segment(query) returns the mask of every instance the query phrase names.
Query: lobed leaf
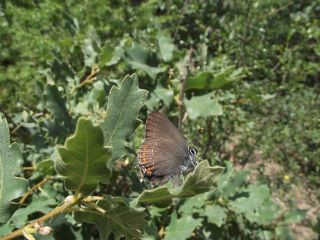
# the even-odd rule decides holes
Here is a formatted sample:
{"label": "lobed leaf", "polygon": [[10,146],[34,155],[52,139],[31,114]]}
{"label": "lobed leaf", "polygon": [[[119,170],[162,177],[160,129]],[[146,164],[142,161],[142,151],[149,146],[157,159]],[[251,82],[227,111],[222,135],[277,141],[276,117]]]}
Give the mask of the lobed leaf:
{"label": "lobed leaf", "polygon": [[169,225],[166,229],[165,234],[165,240],[178,239],[187,239],[192,236],[191,235],[195,228],[201,226],[202,219],[193,218],[191,215],[184,215],[178,219],[175,211],[171,216],[171,220]]}
{"label": "lobed leaf", "polygon": [[26,190],[28,183],[26,179],[20,177],[16,177],[16,175],[20,170],[20,164],[22,160],[21,155],[18,144],[14,143],[10,145],[10,139],[9,128],[7,123],[5,119],[4,120],[0,118],[0,223],[4,223],[10,218],[14,211],[15,207],[13,201],[14,200],[23,195]]}
{"label": "lobed leaf", "polygon": [[163,207],[167,206],[171,204],[174,198],[186,198],[194,196],[198,194],[203,193],[209,191],[213,189],[215,183],[223,172],[224,168],[219,166],[211,167],[207,161],[201,161],[196,167],[194,171],[188,175],[182,186],[174,189],[171,187],[169,182],[166,186],[159,187],[152,190],[147,190],[143,191],[141,195],[137,199],[137,203],[148,203],[153,204],[156,206]]}
{"label": "lobed leaf", "polygon": [[44,95],[45,93],[47,107],[50,112],[60,121],[63,122],[68,132],[70,132],[73,128],[72,120],[69,114],[64,101],[56,86],[52,85],[46,85]]}
{"label": "lobed leaf", "polygon": [[200,96],[195,96],[188,100],[186,98],[185,102],[186,110],[188,114],[189,118],[193,120],[200,117],[206,118],[210,116],[218,116],[223,114],[222,106],[215,100],[213,99],[211,93]]}
{"label": "lobed leaf", "polygon": [[272,200],[269,188],[265,185],[250,185],[246,190],[239,195],[239,197],[230,201],[230,205],[234,210],[235,212],[243,214],[250,222],[254,222],[260,224],[269,224],[276,218],[278,214],[278,210],[276,205],[272,201]]}
{"label": "lobed leaf", "polygon": [[226,219],[227,216],[225,212],[226,212],[224,208],[223,208],[218,205],[206,205],[204,213],[206,214],[204,215],[208,217],[208,222],[216,224],[219,228],[220,227],[225,223]]}
{"label": "lobed leaf", "polygon": [[145,72],[153,79],[155,79],[158,74],[164,72],[166,69],[166,67],[162,67],[152,66],[148,63],[149,58],[153,58],[150,55],[143,47],[136,43],[133,43],[132,47],[126,51],[127,55],[125,58],[126,62],[130,64],[133,69],[141,70]]}
{"label": "lobed leaf", "polygon": [[106,182],[111,174],[111,170],[107,167],[107,163],[111,158],[110,151],[104,147],[103,134],[100,127],[94,127],[90,120],[80,118],[78,121],[75,134],[66,140],[65,146],[57,148],[61,158],[56,159],[55,165],[56,171],[65,178],[66,189],[87,195],[94,191],[99,182]]}
{"label": "lobed leaf", "polygon": [[165,62],[171,61],[175,47],[175,46],[172,42],[172,40],[169,34],[164,32],[159,32],[157,35],[157,39],[161,57]]}
{"label": "lobed leaf", "polygon": [[122,81],[118,87],[113,86],[110,91],[107,108],[107,116],[101,126],[103,132],[104,138],[104,142],[105,146],[112,146],[112,156],[113,160],[120,159],[126,152],[125,147],[125,143],[126,139],[129,135],[133,133],[138,123],[137,116],[140,109],[143,105],[146,99],[148,92],[139,88],[138,83],[137,74],[130,75],[132,76],[127,75]]}
{"label": "lobed leaf", "polygon": [[243,76],[242,77],[242,72],[243,72],[242,68],[236,69],[233,68],[235,67],[229,67],[224,69],[220,72],[216,74],[210,71],[205,71],[199,72],[196,76],[192,76],[187,79],[186,84],[186,90],[191,89],[208,89],[212,90],[219,89],[229,86],[235,82],[241,80]]}
{"label": "lobed leaf", "polygon": [[94,224],[97,226],[100,235],[100,239],[109,239],[111,233],[113,233],[115,240],[125,237],[127,239],[141,239],[143,229],[147,222],[144,219],[145,213],[130,207],[123,203],[115,203],[109,200],[104,200],[97,203],[98,207],[102,208],[106,212],[99,211],[91,207],[87,208],[82,212],[76,212],[75,215],[76,220],[80,222],[86,222]]}

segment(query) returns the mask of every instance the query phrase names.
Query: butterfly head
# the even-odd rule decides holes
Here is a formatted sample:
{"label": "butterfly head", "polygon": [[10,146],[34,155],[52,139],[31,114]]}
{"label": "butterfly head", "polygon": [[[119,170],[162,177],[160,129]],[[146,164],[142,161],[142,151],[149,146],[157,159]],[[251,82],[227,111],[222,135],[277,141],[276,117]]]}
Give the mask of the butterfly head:
{"label": "butterfly head", "polygon": [[197,152],[196,151],[194,148],[189,147],[188,150],[188,156],[186,160],[182,166],[181,167],[181,171],[183,172],[187,172],[191,171],[195,168],[197,164],[196,157]]}

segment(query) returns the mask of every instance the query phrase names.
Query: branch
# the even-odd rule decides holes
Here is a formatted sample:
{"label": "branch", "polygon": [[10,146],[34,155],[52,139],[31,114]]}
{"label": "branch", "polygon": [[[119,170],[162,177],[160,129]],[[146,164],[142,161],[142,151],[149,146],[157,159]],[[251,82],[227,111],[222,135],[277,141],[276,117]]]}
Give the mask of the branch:
{"label": "branch", "polygon": [[3,237],[1,240],[10,240],[12,239],[23,235],[26,234],[26,229],[34,228],[36,224],[37,225],[38,225],[46,221],[47,220],[52,218],[64,212],[69,208],[74,205],[78,203],[81,198],[80,194],[79,196],[74,196],[71,201],[68,201],[62,204],[61,206],[57,207],[48,213],[41,217],[32,221],[32,222],[17,230]]}
{"label": "branch", "polygon": [[25,193],[21,199],[20,198],[19,204],[23,204],[29,195],[35,190],[40,187],[44,184],[49,180],[49,177],[45,177],[43,180],[36,184],[30,189],[29,190],[29,191]]}
{"label": "branch", "polygon": [[74,92],[83,87],[84,85],[91,84],[96,80],[96,76],[100,71],[99,67],[97,65],[93,65],[90,74],[86,77],[84,81],[83,81],[79,84],[73,87],[73,89],[71,91],[71,95],[75,93]]}
{"label": "branch", "polygon": [[184,64],[180,72],[180,89],[178,98],[179,114],[179,123],[178,125],[180,130],[182,125],[184,114],[184,100],[185,86],[186,80],[188,76],[190,68],[190,65],[192,61],[192,54],[194,50],[192,47],[191,49],[189,49],[185,57]]}
{"label": "branch", "polygon": [[206,120],[207,129],[207,133],[208,137],[205,150],[203,154],[203,159],[207,159],[207,155],[213,143],[213,137],[212,130],[213,132],[212,125],[212,119],[210,118]]}

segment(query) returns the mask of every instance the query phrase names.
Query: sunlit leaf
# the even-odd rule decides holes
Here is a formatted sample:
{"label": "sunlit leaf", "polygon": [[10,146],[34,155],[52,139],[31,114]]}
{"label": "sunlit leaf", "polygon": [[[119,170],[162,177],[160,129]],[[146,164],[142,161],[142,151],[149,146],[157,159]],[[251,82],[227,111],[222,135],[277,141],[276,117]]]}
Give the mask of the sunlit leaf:
{"label": "sunlit leaf", "polygon": [[180,218],[178,220],[176,212],[172,212],[171,219],[170,223],[166,229],[165,234],[165,240],[178,239],[176,238],[183,239],[187,239],[192,236],[191,235],[195,228],[200,226],[201,225],[202,219],[196,219],[189,215],[184,215]]}
{"label": "sunlit leaf", "polygon": [[205,199],[204,194],[200,194],[193,197],[186,199],[182,206],[179,209],[179,213],[188,214],[192,215],[195,212],[199,213],[203,213],[204,209],[203,206],[204,208],[206,197]]}
{"label": "sunlit leaf", "polygon": [[206,205],[204,213],[205,213],[205,216],[207,216],[210,223],[214,223],[215,224],[219,227],[220,227],[225,223],[226,217],[225,209],[217,205]]}
{"label": "sunlit leaf", "polygon": [[299,222],[305,219],[306,217],[307,210],[298,209],[294,209],[285,214],[284,221],[287,224],[291,224]]}
{"label": "sunlit leaf", "polygon": [[173,89],[167,89],[161,86],[159,86],[155,89],[154,93],[158,98],[158,99],[162,100],[165,106],[169,107],[169,106],[173,100],[174,92],[173,94]]}
{"label": "sunlit leaf", "polygon": [[97,46],[98,36],[93,26],[90,26],[88,32],[87,31],[87,36],[84,40],[83,47],[82,45],[82,50],[83,52],[85,65],[89,67],[93,66],[96,62],[96,58],[98,54],[96,50]]}
{"label": "sunlit leaf", "polygon": [[12,202],[23,194],[26,190],[28,183],[26,179],[16,176],[20,171],[20,165],[22,160],[21,155],[18,144],[14,143],[10,145],[10,139],[9,128],[7,123],[5,119],[4,120],[0,118],[0,223],[4,223],[10,218],[14,211],[17,205]]}
{"label": "sunlit leaf", "polygon": [[111,88],[108,99],[107,112],[107,116],[101,126],[104,136],[104,145],[112,147],[112,156],[113,160],[120,159],[126,152],[126,140],[129,135],[133,133],[135,129],[139,122],[137,119],[138,112],[143,105],[146,99],[148,92],[139,88],[138,82],[137,75],[134,74],[130,76],[128,74],[122,81],[118,87],[114,86]]}
{"label": "sunlit leaf", "polygon": [[166,62],[170,61],[172,58],[173,52],[175,47],[173,43],[172,44],[172,40],[168,34],[164,32],[159,32],[157,36],[158,44],[160,52],[162,59]]}
{"label": "sunlit leaf", "polygon": [[209,94],[211,93],[200,96],[194,96],[189,100],[185,99],[185,104],[186,108],[189,118],[194,120],[195,119],[201,117],[206,118],[210,116],[215,116],[222,115],[223,113],[222,107],[217,101],[213,99],[212,94]]}
{"label": "sunlit leaf", "polygon": [[230,204],[236,212],[241,213],[251,222],[255,222],[259,224],[267,224],[272,222],[276,218],[278,214],[278,210],[276,205],[272,201],[269,189],[266,185],[250,185],[247,190],[242,192],[239,197],[230,202]]}
{"label": "sunlit leaf", "polygon": [[250,173],[249,171],[238,171],[240,172],[236,172],[229,180],[226,185],[219,187],[219,191],[221,192],[221,196],[225,197],[226,198],[231,197],[235,194],[238,193],[241,188],[245,182]]}

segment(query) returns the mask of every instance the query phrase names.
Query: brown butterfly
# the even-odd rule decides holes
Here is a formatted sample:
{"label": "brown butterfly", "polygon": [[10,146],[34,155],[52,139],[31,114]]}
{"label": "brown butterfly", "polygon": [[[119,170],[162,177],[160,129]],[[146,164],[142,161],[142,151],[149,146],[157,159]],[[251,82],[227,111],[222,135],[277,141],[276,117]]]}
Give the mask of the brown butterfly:
{"label": "brown butterfly", "polygon": [[194,169],[198,162],[195,161],[196,153],[195,149],[189,147],[185,138],[173,124],[169,120],[166,116],[158,112],[154,112],[149,114],[147,119],[146,126],[145,140],[139,149],[138,158],[138,165],[144,178],[150,180],[153,184],[164,183],[173,177],[178,176],[180,179],[180,175]]}

